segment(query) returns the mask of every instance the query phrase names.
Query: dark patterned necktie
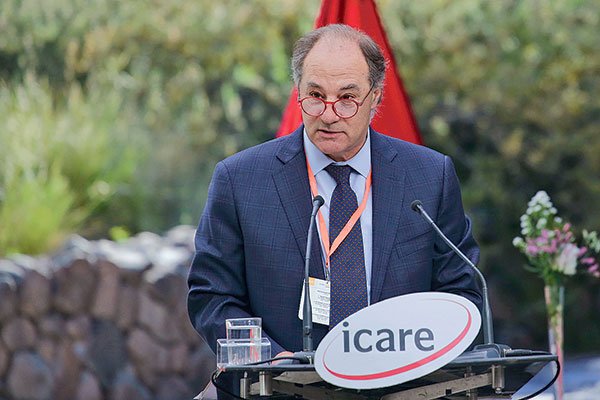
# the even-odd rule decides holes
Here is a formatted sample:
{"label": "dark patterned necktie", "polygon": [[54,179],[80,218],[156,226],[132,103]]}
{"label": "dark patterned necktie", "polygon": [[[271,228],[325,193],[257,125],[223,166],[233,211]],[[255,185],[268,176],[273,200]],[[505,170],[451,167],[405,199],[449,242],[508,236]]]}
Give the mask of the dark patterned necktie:
{"label": "dark patterned necktie", "polygon": [[[346,317],[367,306],[366,278],[363,242],[360,222],[360,218],[350,232],[330,258],[331,302],[329,325],[331,329]],[[353,168],[349,166],[336,166],[332,164],[324,168],[335,180],[337,185],[332,194],[329,213],[329,229],[330,245],[334,241],[358,207],[357,197],[350,185],[349,178]]]}

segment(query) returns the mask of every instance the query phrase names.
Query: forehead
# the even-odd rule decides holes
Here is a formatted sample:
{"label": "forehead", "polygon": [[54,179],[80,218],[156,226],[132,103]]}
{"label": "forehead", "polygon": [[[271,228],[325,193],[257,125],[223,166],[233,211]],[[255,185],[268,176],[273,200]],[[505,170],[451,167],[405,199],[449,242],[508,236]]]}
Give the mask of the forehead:
{"label": "forehead", "polygon": [[304,62],[301,85],[311,84],[333,89],[339,89],[343,87],[354,86],[358,88],[369,85],[369,72],[368,65],[362,52],[359,46],[356,42],[341,38],[323,38],[317,42],[307,55]]}

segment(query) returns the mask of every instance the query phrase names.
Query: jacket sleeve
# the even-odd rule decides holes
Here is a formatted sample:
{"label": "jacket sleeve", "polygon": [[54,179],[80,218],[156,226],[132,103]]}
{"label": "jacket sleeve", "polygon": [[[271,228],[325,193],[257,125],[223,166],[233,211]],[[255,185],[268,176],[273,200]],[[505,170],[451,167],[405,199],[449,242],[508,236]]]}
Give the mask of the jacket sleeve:
{"label": "jacket sleeve", "polygon": [[[442,195],[438,207],[438,212],[435,217],[436,223],[452,242],[477,266],[479,259],[479,248],[472,234],[471,221],[464,213],[458,179],[451,159],[445,155],[444,164]],[[457,255],[451,249],[442,239],[436,236],[434,247],[434,257],[432,283],[432,290],[444,291],[460,295],[472,301],[482,311],[482,298],[480,286],[476,276],[476,272]]]}
{"label": "jacket sleeve", "polygon": [[[195,236],[195,252],[188,278],[188,311],[192,324],[215,352],[217,339],[225,337],[225,320],[231,318],[252,317],[248,299],[248,290],[246,282],[243,233],[239,222],[237,206],[230,173],[226,165],[221,161],[216,167],[209,188],[207,202]],[[269,337],[274,355],[284,349]],[[263,337],[268,336],[263,331]]]}

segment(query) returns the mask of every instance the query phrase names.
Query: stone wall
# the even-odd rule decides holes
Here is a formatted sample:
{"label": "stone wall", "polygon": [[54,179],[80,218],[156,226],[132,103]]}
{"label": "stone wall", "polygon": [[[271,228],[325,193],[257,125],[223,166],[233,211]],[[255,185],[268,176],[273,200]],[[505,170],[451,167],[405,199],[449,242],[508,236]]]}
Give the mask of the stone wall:
{"label": "stone wall", "polygon": [[190,399],[202,389],[215,365],[214,355],[190,325],[186,309],[186,277],[193,251],[194,228],[182,226],[171,230],[163,237],[150,233],[143,233],[120,244],[106,240],[88,241],[80,237],[72,237],[62,249],[52,256],[38,257],[17,256],[0,261],[0,400],[84,400]]}

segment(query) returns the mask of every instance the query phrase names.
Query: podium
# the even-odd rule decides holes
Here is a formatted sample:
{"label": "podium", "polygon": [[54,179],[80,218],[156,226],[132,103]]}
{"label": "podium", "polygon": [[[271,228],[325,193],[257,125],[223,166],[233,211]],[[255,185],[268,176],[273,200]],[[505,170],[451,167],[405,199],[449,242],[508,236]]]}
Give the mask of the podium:
{"label": "podium", "polygon": [[398,385],[380,389],[363,389],[359,390],[339,388],[323,381],[315,371],[314,366],[309,364],[253,365],[229,366],[220,371],[218,378],[224,376],[235,382],[239,382],[239,397],[246,399],[264,398],[272,396],[282,399],[286,394],[289,398],[319,400],[400,400],[467,399],[471,400],[482,399],[508,399],[549,363],[558,361],[556,355],[546,354],[508,356],[492,358],[472,353],[466,352],[443,367],[423,377]]}

